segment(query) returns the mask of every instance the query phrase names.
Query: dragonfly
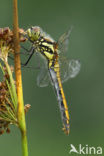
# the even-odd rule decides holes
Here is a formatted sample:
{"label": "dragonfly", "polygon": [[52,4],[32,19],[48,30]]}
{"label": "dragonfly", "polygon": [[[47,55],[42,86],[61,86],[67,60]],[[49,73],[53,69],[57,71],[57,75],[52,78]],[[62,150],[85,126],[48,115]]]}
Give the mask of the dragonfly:
{"label": "dragonfly", "polygon": [[67,103],[64,92],[62,84],[64,82],[71,78],[73,78],[79,73],[80,69],[80,61],[78,60],[71,60],[67,59],[64,55],[68,49],[69,37],[70,37],[71,29],[70,29],[60,37],[58,41],[56,41],[49,35],[45,32],[38,26],[34,26],[28,29],[27,28],[26,35],[27,39],[31,44],[31,48],[29,51],[30,54],[28,59],[24,65],[25,66],[27,65],[34,53],[38,54],[42,59],[44,63],[40,69],[40,72],[37,78],[37,85],[40,87],[44,87],[48,86],[49,83],[51,83],[55,91],[56,96],[58,101],[59,108],[60,110],[63,127],[64,132],[68,135],[70,131],[70,127],[69,122],[70,119],[68,109]]}

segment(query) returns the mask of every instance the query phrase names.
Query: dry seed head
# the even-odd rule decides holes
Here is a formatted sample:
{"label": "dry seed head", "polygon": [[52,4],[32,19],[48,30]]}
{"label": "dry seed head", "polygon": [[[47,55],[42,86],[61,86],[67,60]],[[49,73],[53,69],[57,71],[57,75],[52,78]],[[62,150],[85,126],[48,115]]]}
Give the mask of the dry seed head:
{"label": "dry seed head", "polygon": [[31,106],[30,104],[26,104],[24,107],[25,114],[26,113],[27,113]]}
{"label": "dry seed head", "polygon": [[1,136],[4,132],[9,133],[10,133],[9,125],[10,123],[0,119],[0,134]]}
{"label": "dry seed head", "polygon": [[[8,28],[10,27],[6,27],[4,28],[0,28],[0,58],[4,60],[4,58],[7,62],[8,53],[14,53],[14,48],[13,35],[13,31]],[[26,40],[25,36],[24,38],[25,32],[23,29],[19,29],[19,36],[20,42],[25,42]]]}
{"label": "dry seed head", "polygon": [[[0,82],[0,135],[4,133],[5,132],[9,133],[10,132],[9,125],[13,123],[13,124],[17,124],[17,120],[15,119],[14,121],[14,118],[11,118],[10,114],[12,112],[12,115],[13,113],[15,118],[16,118],[14,106],[13,106],[11,98],[9,89],[6,82],[7,80],[9,84],[10,83],[10,79],[7,71],[5,67],[3,67],[3,69],[5,73],[4,77],[2,82]],[[12,71],[14,70],[13,67],[11,67]],[[10,111],[10,113],[8,112]]]}

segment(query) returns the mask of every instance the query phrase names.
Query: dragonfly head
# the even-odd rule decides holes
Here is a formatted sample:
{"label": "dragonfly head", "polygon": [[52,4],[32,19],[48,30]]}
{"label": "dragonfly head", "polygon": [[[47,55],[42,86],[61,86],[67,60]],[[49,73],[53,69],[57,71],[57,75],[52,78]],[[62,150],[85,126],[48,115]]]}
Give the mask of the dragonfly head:
{"label": "dragonfly head", "polygon": [[31,42],[32,41],[33,42],[38,40],[40,38],[41,32],[41,28],[37,26],[33,27],[32,27],[27,30],[27,35]]}

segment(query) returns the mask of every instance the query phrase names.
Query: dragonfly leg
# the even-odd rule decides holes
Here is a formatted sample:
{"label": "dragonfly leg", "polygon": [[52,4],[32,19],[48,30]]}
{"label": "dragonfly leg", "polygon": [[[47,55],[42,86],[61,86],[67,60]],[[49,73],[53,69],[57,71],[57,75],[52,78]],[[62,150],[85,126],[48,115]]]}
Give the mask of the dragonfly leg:
{"label": "dragonfly leg", "polygon": [[[22,66],[26,66],[29,62],[34,53],[34,48],[31,48],[30,54],[28,55],[30,55],[25,63],[21,63]],[[13,60],[15,59],[13,57],[9,55],[9,58]]]}
{"label": "dragonfly leg", "polygon": [[[34,53],[34,47],[32,47],[30,53],[29,51],[29,56],[26,62],[25,63],[21,63],[21,67],[23,67],[31,69],[40,69],[40,65],[36,67],[28,66],[27,65],[29,62]],[[15,59],[11,56],[8,57],[13,60]]]}
{"label": "dragonfly leg", "polygon": [[9,55],[8,57],[12,60],[14,60],[14,58],[13,57]]}
{"label": "dragonfly leg", "polygon": [[25,48],[25,47],[21,45],[21,48],[24,50],[26,50],[24,51],[30,54],[32,49],[34,48],[32,46],[29,50]]}
{"label": "dragonfly leg", "polygon": [[21,65],[22,69],[26,68],[34,70],[38,69],[37,70],[41,68],[39,67],[27,66]]}
{"label": "dragonfly leg", "polygon": [[[34,52],[34,48],[32,47],[31,46],[30,50],[28,50],[24,47],[22,46],[23,49],[27,52],[29,53],[26,55],[30,55],[27,61],[25,62],[28,62],[23,64],[26,65],[24,64],[28,65],[27,64],[31,58]],[[23,52],[25,53],[21,52],[23,53],[17,52],[15,53],[17,54],[21,54],[25,55],[27,53]],[[9,55],[8,57],[12,60],[14,60],[14,58],[13,57]]]}
{"label": "dragonfly leg", "polygon": [[[21,67],[23,68],[24,66],[24,68],[33,69],[40,69],[40,66],[34,67],[25,65],[25,67],[23,63],[21,63]],[[8,57],[12,60],[14,60],[14,58],[10,56]]]}
{"label": "dragonfly leg", "polygon": [[26,66],[28,64],[34,53],[34,47],[32,47],[30,53],[30,55],[26,62],[23,64],[21,65]]}
{"label": "dragonfly leg", "polygon": [[[31,47],[30,50],[26,49],[23,45],[22,47],[25,51],[28,52],[28,55],[30,55],[28,59],[24,64],[22,64],[22,67],[26,67],[34,53],[34,47]],[[40,61],[39,58],[37,57],[37,60],[38,60],[38,66],[34,68],[34,69],[40,69]],[[33,67],[29,66],[27,68],[32,68],[33,69]],[[37,53],[36,54],[37,54]],[[37,55],[36,55],[37,56]]]}

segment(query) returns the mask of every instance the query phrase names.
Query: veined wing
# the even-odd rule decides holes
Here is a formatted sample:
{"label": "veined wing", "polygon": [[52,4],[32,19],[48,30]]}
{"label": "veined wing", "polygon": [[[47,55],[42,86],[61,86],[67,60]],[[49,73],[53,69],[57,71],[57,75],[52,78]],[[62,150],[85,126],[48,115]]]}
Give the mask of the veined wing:
{"label": "veined wing", "polygon": [[60,37],[57,43],[58,45],[59,53],[66,52],[68,50],[69,40],[70,34],[72,30],[72,27]]}
{"label": "veined wing", "polygon": [[39,52],[37,52],[37,56],[40,63],[38,64],[40,64],[40,68],[39,73],[37,77],[37,85],[40,87],[44,87],[48,86],[50,81],[49,76],[47,62],[48,61],[44,58],[42,56]]}
{"label": "veined wing", "polygon": [[60,70],[60,75],[62,83],[68,80],[69,79],[76,77],[80,70],[81,65],[79,60],[73,60],[75,59],[69,60],[65,58],[64,59],[60,60],[62,59],[59,60]]}
{"label": "veined wing", "polygon": [[41,68],[39,73],[37,77],[37,85],[40,87],[47,87],[48,86],[50,81],[49,76],[48,69],[43,65]]}
{"label": "veined wing", "polygon": [[[63,59],[59,61],[60,69],[60,76],[62,83],[68,80],[69,79],[76,77],[80,70],[81,65],[80,64],[79,60],[76,60],[72,59],[74,60],[69,60],[65,58],[66,59]],[[47,67],[43,64],[40,70],[39,74],[37,78],[37,85],[40,87],[45,87],[49,85],[50,82],[53,86],[51,79],[50,78],[50,76],[48,70],[48,68],[45,68]]]}
{"label": "veined wing", "polygon": [[62,82],[64,82],[71,78],[73,78],[79,73],[81,65],[79,60],[73,60],[75,59],[71,60],[68,60],[64,55],[67,50],[68,50],[68,46],[70,34],[72,30],[72,26],[69,30],[60,37],[57,43],[58,43],[59,57],[60,71],[60,75]]}

